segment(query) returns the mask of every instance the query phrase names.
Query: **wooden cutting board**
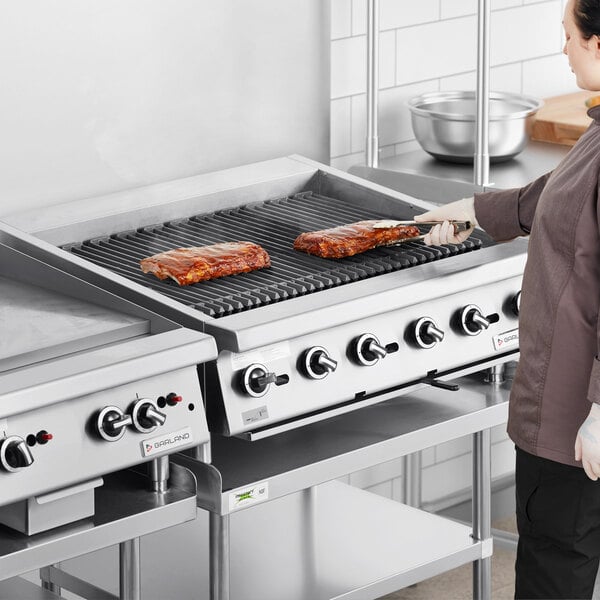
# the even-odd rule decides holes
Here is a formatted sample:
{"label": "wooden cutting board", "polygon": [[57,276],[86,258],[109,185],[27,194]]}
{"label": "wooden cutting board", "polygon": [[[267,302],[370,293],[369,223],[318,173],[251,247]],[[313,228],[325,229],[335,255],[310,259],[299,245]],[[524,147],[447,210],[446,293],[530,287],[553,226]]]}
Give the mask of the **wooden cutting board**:
{"label": "wooden cutting board", "polygon": [[585,103],[588,98],[600,95],[598,92],[583,91],[570,94],[552,97],[544,100],[544,105],[534,116],[530,137],[534,140],[549,142],[572,146],[588,127],[592,120],[587,114],[588,108]]}

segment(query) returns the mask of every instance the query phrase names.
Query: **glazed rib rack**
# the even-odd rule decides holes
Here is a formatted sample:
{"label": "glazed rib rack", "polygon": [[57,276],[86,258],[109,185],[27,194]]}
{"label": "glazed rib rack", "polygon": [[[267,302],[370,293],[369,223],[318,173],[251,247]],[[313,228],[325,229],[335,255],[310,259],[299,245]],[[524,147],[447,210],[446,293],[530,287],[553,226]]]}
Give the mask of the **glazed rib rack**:
{"label": "glazed rib rack", "polygon": [[[367,219],[391,218],[371,209],[310,191],[185,218],[63,246],[66,250],[215,318],[232,314],[386,273],[430,262],[481,248],[483,236],[476,231],[464,244],[428,247],[419,241],[402,243],[396,246],[380,247],[355,256],[335,260],[323,259],[293,250],[293,241],[301,232],[319,230]],[[198,283],[182,288],[172,281],[160,281],[141,272],[139,265],[141,259],[173,248],[208,245],[226,241],[250,241],[260,244],[269,252],[272,264],[271,268]]]}

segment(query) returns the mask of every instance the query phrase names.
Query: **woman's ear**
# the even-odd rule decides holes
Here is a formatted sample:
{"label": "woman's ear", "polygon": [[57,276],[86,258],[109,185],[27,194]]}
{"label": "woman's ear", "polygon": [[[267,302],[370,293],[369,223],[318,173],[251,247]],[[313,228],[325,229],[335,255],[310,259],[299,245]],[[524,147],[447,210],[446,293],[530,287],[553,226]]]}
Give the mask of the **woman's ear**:
{"label": "woman's ear", "polygon": [[600,36],[596,35],[593,35],[590,39],[590,41],[593,45],[593,49],[595,53],[596,58],[600,59]]}

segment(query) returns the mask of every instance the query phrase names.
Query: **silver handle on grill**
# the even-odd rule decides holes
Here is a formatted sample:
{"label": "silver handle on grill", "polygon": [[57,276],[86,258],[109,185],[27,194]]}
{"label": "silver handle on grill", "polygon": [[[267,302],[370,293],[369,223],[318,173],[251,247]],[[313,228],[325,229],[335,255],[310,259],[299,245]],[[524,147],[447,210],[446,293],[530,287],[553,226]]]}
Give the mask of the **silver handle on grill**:
{"label": "silver handle on grill", "polygon": [[360,365],[367,366],[372,366],[385,357],[388,353],[386,348],[382,346],[379,340],[374,334],[366,333],[355,339],[352,344],[352,352]]}
{"label": "silver handle on grill", "polygon": [[105,406],[98,414],[96,421],[96,428],[99,435],[106,441],[117,441],[125,434],[125,428],[133,423],[132,416],[124,414],[122,410],[115,406]]}
{"label": "silver handle on grill", "polygon": [[141,398],[136,401],[131,411],[132,423],[133,427],[138,431],[142,433],[149,433],[165,423],[167,418],[166,414],[158,410],[154,400],[147,398]]}
{"label": "silver handle on grill", "polygon": [[338,364],[336,360],[332,359],[325,348],[320,346],[315,346],[310,348],[304,353],[301,365],[301,369],[305,375],[312,379],[317,380],[322,379],[336,370]]}
{"label": "silver handle on grill", "polygon": [[482,329],[486,329],[489,327],[490,323],[484,316],[477,312],[471,317],[472,322],[479,326],[481,330]]}
{"label": "silver handle on grill", "polygon": [[0,463],[4,469],[10,472],[17,472],[24,468],[33,464],[34,459],[24,439],[18,436],[9,436],[1,442],[0,451]]}
{"label": "silver handle on grill", "polygon": [[444,338],[444,332],[440,329],[433,323],[428,324],[425,331],[431,337],[437,342],[441,342]]}
{"label": "silver handle on grill", "polygon": [[474,336],[480,334],[481,332],[489,327],[492,321],[484,316],[480,308],[473,304],[471,304],[464,307],[460,312],[460,323],[463,333],[464,333],[470,336]]}
{"label": "silver handle on grill", "polygon": [[278,375],[273,372],[269,372],[265,366],[259,363],[253,363],[247,367],[242,371],[241,384],[243,391],[254,397],[261,397],[267,392],[271,384],[278,386],[283,385],[289,382],[289,376],[286,374]]}
{"label": "silver handle on grill", "polygon": [[431,348],[444,339],[444,334],[443,330],[439,329],[433,319],[429,317],[423,317],[417,321],[414,326],[414,338],[418,346],[425,349]]}
{"label": "silver handle on grill", "polygon": [[332,372],[336,370],[338,362],[332,359],[328,355],[324,353],[320,353],[316,360],[317,364],[321,366],[327,372]]}

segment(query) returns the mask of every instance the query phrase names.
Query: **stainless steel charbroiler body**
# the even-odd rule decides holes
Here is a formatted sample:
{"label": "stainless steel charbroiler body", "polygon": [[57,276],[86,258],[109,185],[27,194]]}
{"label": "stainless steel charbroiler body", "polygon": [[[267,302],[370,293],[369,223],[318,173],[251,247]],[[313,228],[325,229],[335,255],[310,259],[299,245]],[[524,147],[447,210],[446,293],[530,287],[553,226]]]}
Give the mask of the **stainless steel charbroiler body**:
{"label": "stainless steel charbroiler body", "polygon": [[[212,334],[218,343],[219,355],[201,374],[211,429],[217,432],[254,439],[383,400],[426,383],[434,383],[510,360],[518,356],[518,299],[526,252],[526,241],[497,244],[479,230],[464,244],[429,249],[418,241],[337,260],[323,259],[295,251],[292,245],[297,234],[371,218],[408,220],[431,205],[300,157],[289,157],[180,180],[12,217],[10,223],[32,235],[23,235],[23,243],[52,264],[186,326]],[[139,259],[173,248],[243,240],[259,243],[271,254],[271,268],[185,287],[140,273]]]}
{"label": "stainless steel charbroiler body", "polygon": [[217,356],[213,339],[198,332],[187,329],[27,255],[18,233],[3,224],[0,239],[0,522],[31,535],[93,514],[94,489],[102,484],[103,475],[166,456],[175,451],[209,443],[209,437],[195,365]]}

